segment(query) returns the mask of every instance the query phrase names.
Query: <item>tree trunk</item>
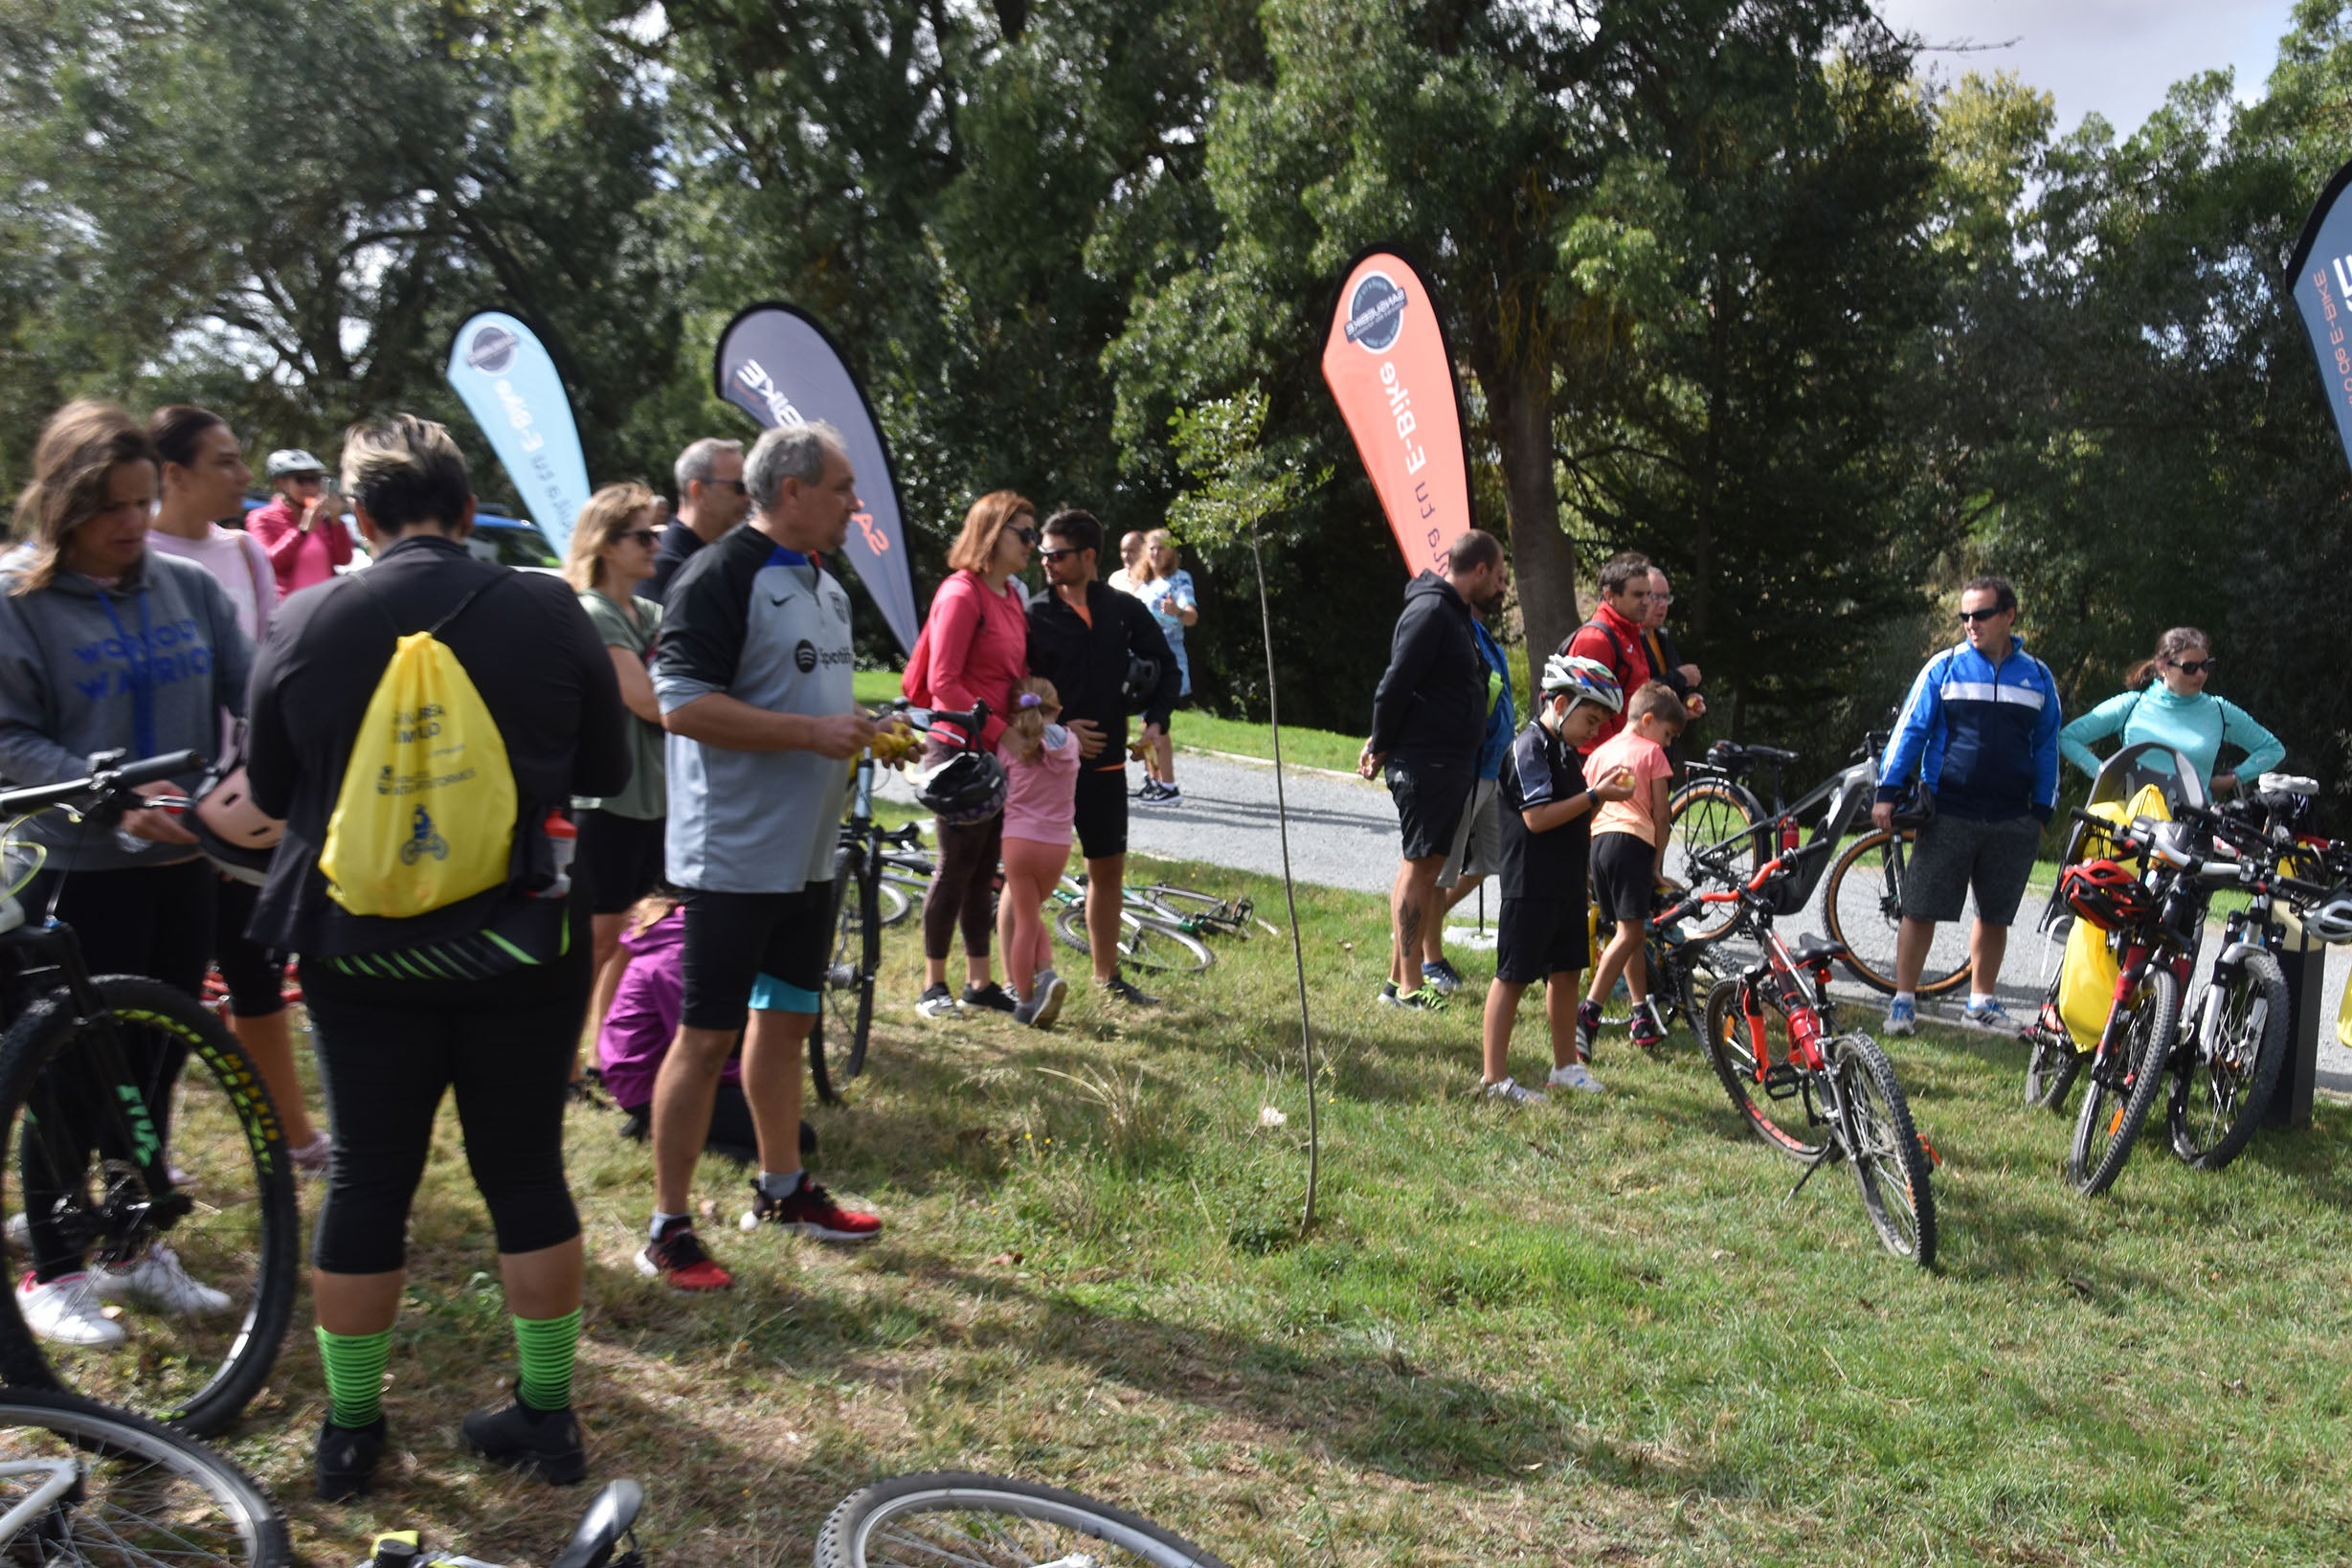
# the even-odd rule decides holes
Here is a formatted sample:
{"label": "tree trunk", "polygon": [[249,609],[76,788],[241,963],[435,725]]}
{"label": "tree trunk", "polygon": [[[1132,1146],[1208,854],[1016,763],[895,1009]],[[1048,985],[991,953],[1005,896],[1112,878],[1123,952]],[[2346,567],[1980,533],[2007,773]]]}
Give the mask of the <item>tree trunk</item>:
{"label": "tree trunk", "polygon": [[1575,550],[1560,523],[1553,447],[1552,366],[1547,356],[1536,355],[1493,378],[1487,390],[1495,408],[1497,437],[1505,483],[1511,550],[1526,636],[1532,691],[1545,661],[1579,625]]}

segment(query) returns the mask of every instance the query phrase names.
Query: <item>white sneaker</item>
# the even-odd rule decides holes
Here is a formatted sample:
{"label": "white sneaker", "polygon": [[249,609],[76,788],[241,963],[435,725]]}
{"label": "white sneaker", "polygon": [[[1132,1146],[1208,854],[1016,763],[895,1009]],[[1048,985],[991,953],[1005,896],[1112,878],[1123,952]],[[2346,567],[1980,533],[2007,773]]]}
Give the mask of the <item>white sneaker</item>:
{"label": "white sneaker", "polygon": [[125,1301],[173,1315],[193,1316],[215,1314],[229,1310],[235,1305],[230,1295],[191,1279],[170,1247],[157,1243],[137,1263],[120,1270],[93,1265],[88,1271],[89,1292],[101,1299]]}
{"label": "white sneaker", "polygon": [[1605,1086],[1591,1073],[1583,1062],[1576,1062],[1565,1066],[1553,1068],[1548,1078],[1549,1085],[1592,1093],[1605,1092]]}
{"label": "white sneaker", "polygon": [[58,1343],[92,1348],[116,1348],[127,1340],[125,1329],[103,1314],[86,1273],[76,1273],[40,1285],[28,1273],[17,1290],[16,1305],[24,1325],[37,1337]]}
{"label": "white sneaker", "polygon": [[1499,1081],[1482,1086],[1482,1098],[1503,1101],[1514,1105],[1520,1105],[1542,1101],[1544,1091],[1518,1085],[1513,1079],[1507,1077]]}

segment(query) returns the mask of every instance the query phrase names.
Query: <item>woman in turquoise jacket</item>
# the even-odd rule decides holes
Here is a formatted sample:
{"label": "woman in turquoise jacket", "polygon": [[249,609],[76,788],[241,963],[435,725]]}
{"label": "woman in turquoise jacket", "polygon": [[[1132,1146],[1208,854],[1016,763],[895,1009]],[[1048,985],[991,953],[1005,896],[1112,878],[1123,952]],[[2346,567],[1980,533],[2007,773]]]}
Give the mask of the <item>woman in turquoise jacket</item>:
{"label": "woman in turquoise jacket", "polygon": [[[2274,736],[2236,706],[2206,691],[2215,659],[2206,633],[2192,627],[2177,627],[2163,633],[2151,659],[2137,666],[2127,678],[2128,689],[2063,727],[2058,740],[2063,757],[2086,773],[2095,775],[2099,763],[2089,743],[2115,736],[2125,746],[2150,740],[2171,747],[2192,764],[2211,794],[2233,789],[2241,776],[2252,778],[2277,766],[2286,750]],[[2233,770],[2215,771],[2225,743],[2245,753]]]}

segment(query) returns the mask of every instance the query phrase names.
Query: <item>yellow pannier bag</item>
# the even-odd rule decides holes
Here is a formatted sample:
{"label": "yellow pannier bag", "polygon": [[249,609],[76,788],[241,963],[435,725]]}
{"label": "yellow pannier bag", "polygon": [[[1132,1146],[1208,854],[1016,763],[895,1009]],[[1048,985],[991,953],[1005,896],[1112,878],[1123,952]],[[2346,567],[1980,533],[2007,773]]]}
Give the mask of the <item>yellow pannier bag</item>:
{"label": "yellow pannier bag", "polygon": [[319,863],[334,902],[354,915],[411,919],[504,885],[508,880],[519,798],[503,736],[462,663],[435,635],[473,601],[479,588],[433,628],[400,637],[369,704],[330,818]]}
{"label": "yellow pannier bag", "polygon": [[[2094,1050],[2112,1009],[2120,962],[2109,940],[2111,934],[2077,917],[2072,925],[2061,964],[2057,1001],[2060,1018],[2079,1051]],[[2153,784],[2141,787],[2128,803],[2103,802],[2086,807],[2089,813],[2121,825],[2139,817],[2166,821],[2171,818],[2161,789]],[[2116,845],[2094,828],[2085,839],[2080,852],[2084,860],[2113,857]]]}

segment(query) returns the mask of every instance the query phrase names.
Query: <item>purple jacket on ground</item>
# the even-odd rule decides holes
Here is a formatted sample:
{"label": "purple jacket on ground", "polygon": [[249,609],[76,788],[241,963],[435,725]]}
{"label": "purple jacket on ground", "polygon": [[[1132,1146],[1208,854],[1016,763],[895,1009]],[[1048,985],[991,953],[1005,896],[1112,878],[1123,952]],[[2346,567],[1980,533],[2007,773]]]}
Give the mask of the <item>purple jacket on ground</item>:
{"label": "purple jacket on ground", "polygon": [[[624,1110],[649,1106],[661,1064],[675,1037],[683,1013],[683,945],[684,911],[683,905],[639,933],[622,935],[622,946],[632,955],[599,1035],[598,1057],[605,1089]],[[725,1067],[723,1082],[739,1084],[739,1063],[731,1059]]]}

